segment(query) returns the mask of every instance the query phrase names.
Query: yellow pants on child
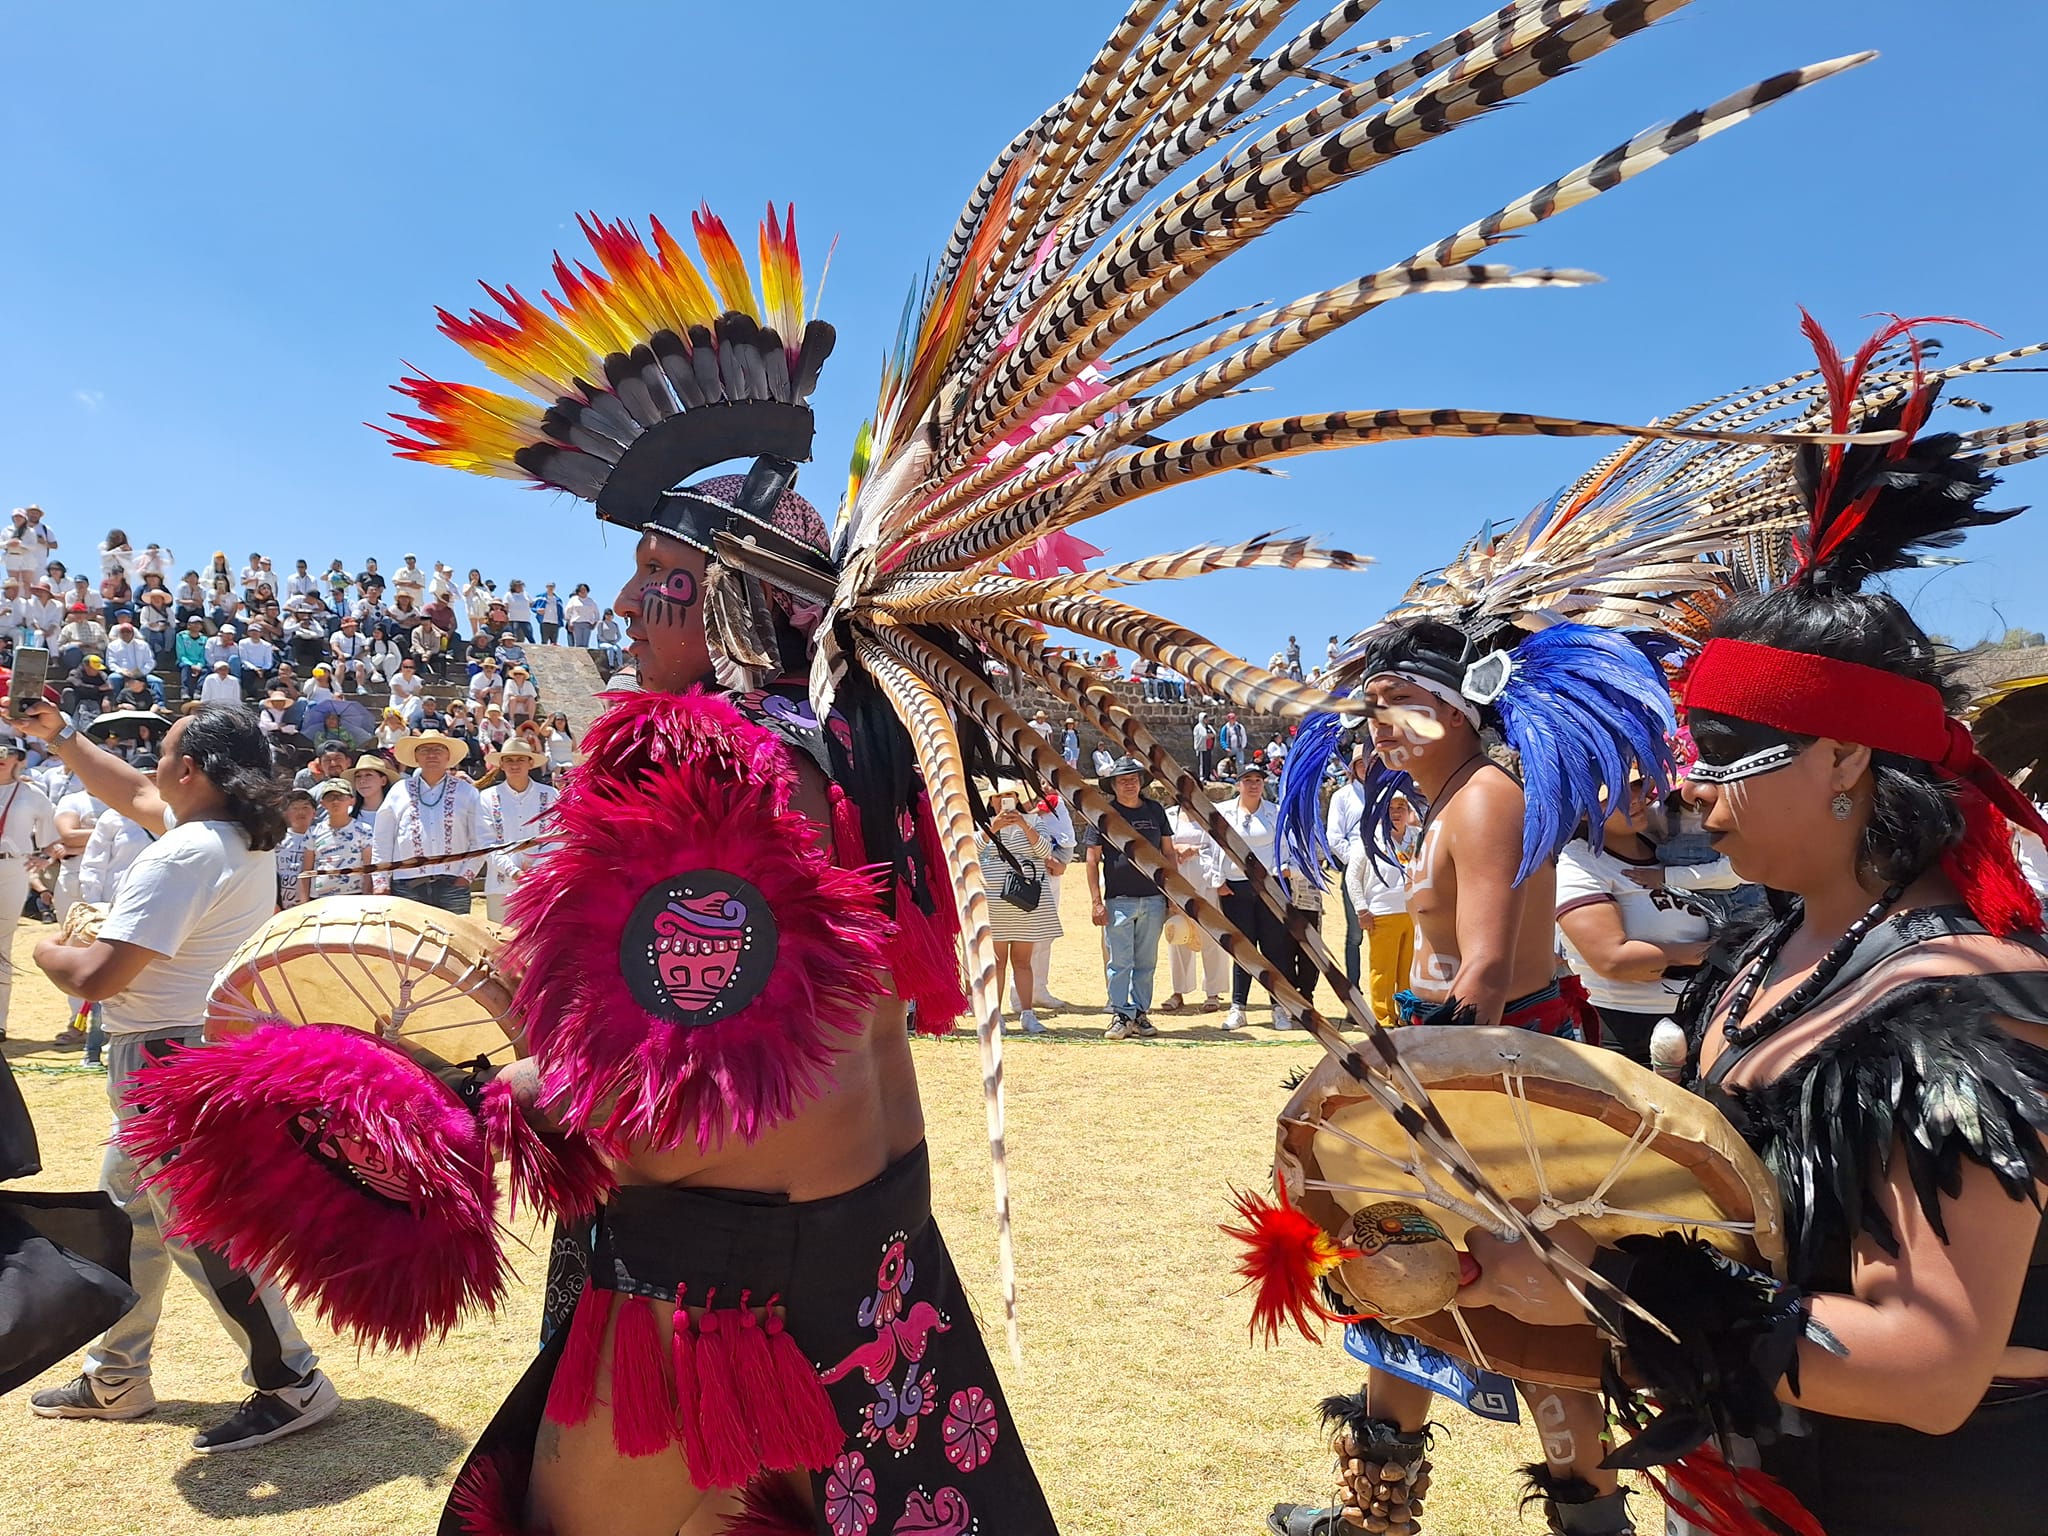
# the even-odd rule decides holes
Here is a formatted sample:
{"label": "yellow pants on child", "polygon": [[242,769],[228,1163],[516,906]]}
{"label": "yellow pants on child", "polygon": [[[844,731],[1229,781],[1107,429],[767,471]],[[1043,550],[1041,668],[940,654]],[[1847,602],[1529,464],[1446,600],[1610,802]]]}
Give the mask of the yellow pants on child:
{"label": "yellow pants on child", "polygon": [[1385,1027],[1399,1023],[1393,1000],[1396,993],[1408,986],[1414,957],[1412,918],[1404,912],[1379,915],[1361,914],[1361,925],[1369,920],[1372,926],[1366,934],[1367,995],[1376,1019]]}

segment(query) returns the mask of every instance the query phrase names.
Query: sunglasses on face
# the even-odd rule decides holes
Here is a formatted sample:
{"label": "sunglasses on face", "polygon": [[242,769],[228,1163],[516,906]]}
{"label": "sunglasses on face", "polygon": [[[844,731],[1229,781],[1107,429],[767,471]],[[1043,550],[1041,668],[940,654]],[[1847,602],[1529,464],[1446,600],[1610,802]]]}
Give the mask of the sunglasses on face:
{"label": "sunglasses on face", "polygon": [[1800,754],[1804,747],[1789,743],[1779,743],[1745,754],[1726,763],[1714,763],[1701,759],[1693,764],[1687,775],[1691,782],[1719,785],[1731,783],[1774,771],[1791,764]]}

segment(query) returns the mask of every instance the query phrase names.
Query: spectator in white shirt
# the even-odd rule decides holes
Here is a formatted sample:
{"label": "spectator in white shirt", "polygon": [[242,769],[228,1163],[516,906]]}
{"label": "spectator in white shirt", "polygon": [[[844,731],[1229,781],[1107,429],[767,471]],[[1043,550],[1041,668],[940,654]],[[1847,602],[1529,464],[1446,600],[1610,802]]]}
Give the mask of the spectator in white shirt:
{"label": "spectator in white shirt", "polygon": [[473,567],[461,589],[461,597],[474,634],[485,619],[490,605],[495,599],[478,570]]}
{"label": "spectator in white shirt", "polygon": [[534,600],[535,619],[539,627],[541,643],[551,645],[559,644],[564,618],[563,603],[557,592],[555,583],[548,582],[539,597]]}
{"label": "spectator in white shirt", "polygon": [[392,787],[377,813],[374,844],[375,862],[381,865],[405,859],[448,857],[393,875],[376,875],[378,889],[457,913],[469,912],[470,880],[478,861],[465,855],[488,844],[483,840],[479,793],[472,784],[449,773],[466,756],[467,745],[435,731],[399,740],[395,751],[401,763],[416,770]]}
{"label": "spectator in white shirt", "polygon": [[[14,931],[22,916],[29,892],[31,863],[58,840],[54,806],[42,790],[21,776],[27,749],[15,738],[0,739],[0,957],[10,953]],[[0,966],[0,1040],[4,1040],[15,967],[11,964]]]}
{"label": "spectator in white shirt", "polygon": [[410,595],[414,609],[423,604],[428,580],[427,572],[419,567],[416,554],[405,554],[401,567],[392,572],[390,583],[394,600]]}
{"label": "spectator in white shirt", "polygon": [[242,639],[237,648],[242,665],[241,676],[245,689],[254,695],[268,679],[275,669],[277,661],[276,650],[261,627],[252,625],[249,635]]}
{"label": "spectator in white shirt", "polygon": [[508,623],[522,638],[531,644],[535,639],[533,620],[533,604],[526,593],[524,581],[517,579],[510,581],[504,603]]}
{"label": "spectator in white shirt", "polygon": [[358,621],[353,615],[342,617],[338,631],[329,638],[328,649],[333,661],[336,687],[346,687],[351,680],[359,693],[367,686],[370,645],[361,633]]}
{"label": "spectator in white shirt", "polygon": [[437,561],[428,580],[427,591],[433,599],[453,605],[456,594],[456,589],[452,579],[452,569],[444,563]]}
{"label": "spectator in white shirt", "polygon": [[232,673],[239,675],[241,664],[239,648],[239,636],[236,625],[224,622],[207,642],[204,655],[209,668],[218,663],[226,663]]}
{"label": "spectator in white shirt", "polygon": [[60,630],[57,639],[58,660],[63,668],[68,670],[79,665],[88,654],[104,656],[107,637],[105,627],[92,617],[90,609],[81,604],[73,607],[67,623]]}
{"label": "spectator in white shirt", "polygon": [[[1367,748],[1361,744],[1353,747],[1346,782],[1333,793],[1326,812],[1325,835],[1334,863],[1341,872],[1350,869],[1367,804],[1365,783],[1373,760]],[[1356,987],[1362,975],[1363,929],[1347,881],[1344,886],[1345,934],[1345,967],[1348,980]]]}
{"label": "spectator in white shirt", "polygon": [[621,660],[622,627],[611,609],[604,609],[594,637],[597,644],[604,652],[607,668],[617,668]]}
{"label": "spectator in white shirt", "polygon": [[269,579],[267,564],[258,553],[252,552],[247,565],[242,569],[239,579],[239,587],[245,601],[252,595],[257,585]]}
{"label": "spectator in white shirt", "polygon": [[[514,740],[501,749],[497,759],[504,781],[481,792],[481,810],[489,847],[523,841],[537,832],[542,819],[555,800],[556,790],[530,777],[540,755],[529,743]],[[506,904],[521,875],[535,862],[542,850],[536,848],[490,855],[486,865],[486,915],[492,923],[506,922]]]}
{"label": "spectator in white shirt", "polygon": [[600,617],[600,609],[590,596],[589,585],[579,583],[564,606],[564,617],[570,632],[570,643],[573,647],[588,649],[592,642],[592,637]]}
{"label": "spectator in white shirt", "polygon": [[318,582],[310,572],[306,560],[300,559],[295,562],[294,572],[285,579],[283,592],[286,599],[314,595],[318,589]]}
{"label": "spectator in white shirt", "polygon": [[1369,829],[1355,824],[1347,844],[1344,886],[1347,910],[1356,913],[1365,947],[1365,988],[1376,1018],[1390,1026],[1399,1022],[1394,996],[1409,985],[1413,966],[1413,923],[1407,906],[1407,867],[1420,841],[1410,801],[1397,795],[1389,804],[1388,835],[1397,857],[1390,861],[1384,848],[1375,846]]}
{"label": "spectator in white shirt", "polygon": [[242,691],[240,682],[234,676],[227,661],[223,660],[214,664],[208,677],[201,683],[199,696],[202,704],[214,704],[238,707],[242,702]]}
{"label": "spectator in white shirt", "polygon": [[[1221,885],[1220,909],[1280,972],[1291,977],[1296,971],[1295,944],[1281,920],[1268,909],[1238,863],[1212,841],[1205,850],[1209,877]],[[1235,829],[1254,857],[1270,872],[1280,868],[1276,854],[1277,808],[1265,802],[1266,771],[1250,764],[1239,772],[1236,798],[1217,807],[1217,813]],[[1222,1026],[1226,1031],[1244,1028],[1253,977],[1244,967],[1233,966],[1232,1005]],[[1273,1006],[1273,1025],[1281,1030],[1294,1026],[1277,1000]]]}
{"label": "spectator in white shirt", "polygon": [[522,666],[514,666],[503,688],[503,704],[505,714],[515,727],[536,718],[538,707],[538,688],[532,681],[528,668]]}
{"label": "spectator in white shirt", "polygon": [[22,614],[22,628],[25,635],[31,634],[35,637],[30,643],[47,646],[61,628],[64,618],[62,606],[52,595],[52,585],[46,578],[36,577],[29,582],[29,597]]}
{"label": "spectator in white shirt", "polygon": [[480,710],[489,705],[500,703],[503,697],[503,681],[500,676],[495,658],[487,656],[483,660],[477,672],[470,680],[467,691],[474,707]]}
{"label": "spectator in white shirt", "polygon": [[398,672],[390,678],[388,707],[397,711],[409,727],[418,725],[423,708],[422,698],[426,685],[418,674],[415,660],[409,656],[401,661]]}
{"label": "spectator in white shirt", "polygon": [[110,529],[105,540],[97,547],[101,578],[120,574],[135,579],[134,564],[136,556],[127,534],[121,528]]}
{"label": "spectator in white shirt", "polygon": [[125,620],[116,624],[106,644],[105,656],[111,672],[120,677],[149,677],[156,664],[156,655],[149,643],[140,635],[133,623]]}
{"label": "spectator in white shirt", "polygon": [[58,547],[58,541],[45,522],[43,510],[37,505],[31,504],[22,510],[27,521],[21,537],[35,550],[37,557],[36,569],[40,571],[45,567]]}

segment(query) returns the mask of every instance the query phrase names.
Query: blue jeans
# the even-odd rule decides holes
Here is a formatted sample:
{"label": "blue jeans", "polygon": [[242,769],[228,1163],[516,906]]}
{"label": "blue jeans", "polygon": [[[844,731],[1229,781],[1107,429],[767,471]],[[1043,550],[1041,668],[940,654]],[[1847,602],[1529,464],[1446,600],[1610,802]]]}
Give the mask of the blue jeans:
{"label": "blue jeans", "polygon": [[423,877],[407,878],[393,877],[391,884],[392,894],[460,915],[468,915],[471,903],[469,883],[454,876],[435,875]]}
{"label": "blue jeans", "polygon": [[1112,896],[1107,898],[1107,981],[1109,1005],[1112,1015],[1126,1018],[1150,1012],[1159,945],[1168,904],[1163,895],[1139,896]]}

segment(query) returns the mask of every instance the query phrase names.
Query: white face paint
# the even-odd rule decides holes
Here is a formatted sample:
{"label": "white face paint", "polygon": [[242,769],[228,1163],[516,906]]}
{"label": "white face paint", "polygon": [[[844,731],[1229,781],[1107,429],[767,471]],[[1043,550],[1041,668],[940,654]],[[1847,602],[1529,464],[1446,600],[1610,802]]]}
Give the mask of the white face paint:
{"label": "white face paint", "polygon": [[1430,741],[1441,735],[1440,727],[1434,736],[1426,736],[1418,727],[1417,721],[1426,721],[1435,724],[1440,720],[1436,707],[1427,703],[1407,703],[1402,706],[1404,713],[1396,719],[1396,738],[1380,751],[1382,759],[1390,769],[1403,769],[1412,758],[1417,749],[1426,747]]}

